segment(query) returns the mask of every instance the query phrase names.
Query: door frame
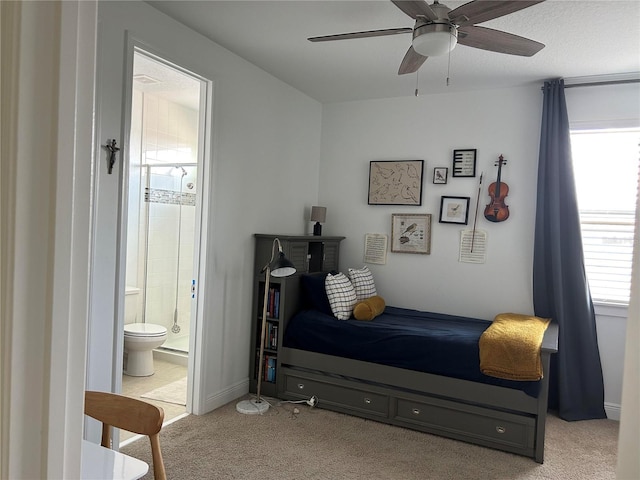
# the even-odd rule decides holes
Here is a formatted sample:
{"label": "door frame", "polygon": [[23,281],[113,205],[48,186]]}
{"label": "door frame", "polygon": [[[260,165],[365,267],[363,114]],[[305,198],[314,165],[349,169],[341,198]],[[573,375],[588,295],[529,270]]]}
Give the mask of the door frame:
{"label": "door frame", "polygon": [[[1,283],[0,368],[0,478],[76,478],[80,477],[89,286],[90,239],[94,140],[94,107],[97,16],[97,1],[40,4],[25,2],[3,2],[0,6],[3,69],[8,66],[7,87],[3,71],[2,106],[2,186],[0,242]],[[36,88],[35,77],[44,88]],[[19,212],[20,222],[14,221]]]}
{"label": "door frame", "polygon": [[[194,303],[192,303],[189,334],[189,348],[187,374],[188,380],[186,409],[187,413],[202,413],[201,387],[203,375],[203,341],[202,328],[204,308],[198,292],[203,290],[206,275],[204,254],[207,250],[207,224],[211,185],[211,125],[213,98],[213,82],[198,73],[183,67],[170,55],[156,49],[127,31],[124,73],[125,80],[122,117],[122,169],[120,201],[118,218],[119,240],[116,254],[117,290],[117,332],[122,332],[124,328],[124,305],[126,282],[126,260],[129,168],[130,163],[129,152],[132,110],[134,53],[138,51],[169,67],[173,68],[200,81],[201,85],[198,136],[198,152],[197,164],[199,185],[197,185],[194,241],[194,257],[193,270],[196,283]],[[122,335],[114,335],[114,373],[112,383],[113,391],[120,392],[122,388],[122,376],[124,339]]]}
{"label": "door frame", "polygon": [[[186,73],[202,82],[198,166],[200,184],[196,193],[196,226],[194,252],[194,277],[196,281],[196,289],[190,329],[190,348],[188,366],[187,413],[204,414],[203,407],[203,332],[204,304],[197,292],[204,291],[208,225],[212,180],[212,160],[211,125],[213,114],[213,82],[197,72],[180,66],[188,61],[180,62],[171,55],[157,49],[135,36],[129,31],[125,31],[124,50],[120,58],[122,62],[122,85],[120,103],[120,126],[111,135],[120,134],[120,156],[113,173],[120,176],[113,179],[117,184],[113,217],[106,219],[116,224],[115,241],[114,290],[114,314],[111,346],[106,344],[102,354],[111,356],[105,364],[110,364],[110,378],[106,378],[88,364],[87,371],[87,384],[105,387],[114,392],[121,392],[124,340],[122,333],[124,328],[124,305],[126,281],[126,256],[129,156],[134,51],[140,50],[166,64]],[[98,76],[96,134],[105,136],[102,126],[102,112],[110,107],[100,104],[105,99],[100,89],[102,83]],[[94,303],[102,293],[92,281],[91,292],[91,304],[95,310],[104,299]],[[105,154],[101,145],[107,138],[97,138],[95,149],[99,158]],[[88,423],[84,434],[89,437],[96,434],[94,426]],[[95,215],[93,221],[93,232],[99,227],[100,215]],[[92,259],[91,270],[96,273],[95,254]],[[106,169],[104,162],[98,162],[97,169]],[[106,172],[102,171],[96,175],[96,181]],[[98,322],[98,318],[90,318],[90,329],[92,322]],[[95,234],[92,242],[100,241]],[[99,201],[96,197],[94,211]],[[93,356],[88,351],[88,361]],[[101,187],[96,183],[95,191]],[[94,244],[94,252],[99,249]],[[114,437],[114,445],[119,440]]]}

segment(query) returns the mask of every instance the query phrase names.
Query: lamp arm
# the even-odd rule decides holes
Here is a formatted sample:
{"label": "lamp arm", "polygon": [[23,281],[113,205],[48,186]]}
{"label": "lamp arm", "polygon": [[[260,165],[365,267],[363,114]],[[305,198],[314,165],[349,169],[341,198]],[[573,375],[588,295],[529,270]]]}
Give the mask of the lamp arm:
{"label": "lamp arm", "polygon": [[277,242],[278,248],[278,252],[282,254],[282,247],[279,238],[275,237],[273,242],[272,245],[271,257],[268,263],[262,268],[261,273],[264,273],[267,269],[272,263],[275,257],[275,247]]}

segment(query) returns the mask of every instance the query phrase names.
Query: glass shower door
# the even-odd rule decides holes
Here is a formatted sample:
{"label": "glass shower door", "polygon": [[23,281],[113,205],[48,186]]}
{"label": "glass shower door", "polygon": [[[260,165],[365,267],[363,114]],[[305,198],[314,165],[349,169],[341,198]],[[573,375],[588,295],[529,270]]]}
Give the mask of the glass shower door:
{"label": "glass shower door", "polygon": [[147,228],[145,234],[145,269],[144,308],[143,317],[145,322],[165,326],[168,331],[167,341],[161,348],[184,352],[188,352],[189,340],[189,327],[191,315],[191,284],[193,277],[193,266],[195,223],[195,191],[197,168],[193,165],[182,164],[147,166],[145,201],[147,213]]}

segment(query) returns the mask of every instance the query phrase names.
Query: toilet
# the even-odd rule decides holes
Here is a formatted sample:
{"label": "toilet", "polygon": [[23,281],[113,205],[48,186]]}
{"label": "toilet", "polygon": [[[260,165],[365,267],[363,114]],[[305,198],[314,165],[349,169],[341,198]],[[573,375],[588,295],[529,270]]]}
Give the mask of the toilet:
{"label": "toilet", "polygon": [[125,310],[124,343],[123,373],[130,376],[149,376],[154,374],[153,355],[152,350],[160,346],[166,341],[167,335],[167,330],[164,326],[148,323],[142,323],[136,322],[139,300],[140,289],[133,287],[127,287],[125,291]]}

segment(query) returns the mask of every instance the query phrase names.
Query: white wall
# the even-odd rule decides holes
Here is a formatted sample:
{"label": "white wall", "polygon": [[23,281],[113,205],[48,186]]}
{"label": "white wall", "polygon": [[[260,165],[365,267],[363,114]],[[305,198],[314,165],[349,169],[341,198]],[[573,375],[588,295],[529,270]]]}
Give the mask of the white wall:
{"label": "white wall", "polygon": [[605,410],[608,418],[618,420],[620,416],[623,376],[623,369],[625,354],[626,328],[628,319],[626,308],[611,308],[595,306],[596,324],[599,349],[603,374],[605,397]]}
{"label": "white wall", "polygon": [[[541,110],[541,92],[538,86],[519,89],[424,96],[326,105],[323,110],[322,155],[320,185],[320,204],[328,207],[325,232],[346,236],[341,253],[341,268],[362,265],[365,233],[384,233],[391,236],[391,213],[432,213],[431,255],[388,253],[387,265],[371,265],[379,291],[388,304],[489,319],[502,311],[532,313],[532,267],[537,163]],[[484,173],[477,227],[488,232],[486,264],[478,265],[458,262],[460,225],[438,223],[441,195],[472,197],[468,228],[472,227],[478,189],[478,178],[451,178],[452,150],[473,147],[478,150],[477,171]],[[398,159],[424,159],[423,205],[419,207],[385,206],[368,206],[367,201],[369,161]],[[486,187],[496,179],[497,169],[493,164],[502,153],[508,162],[502,171],[502,179],[511,188],[506,200],[511,216],[506,222],[494,224],[484,219],[482,212],[489,199]],[[432,185],[433,167],[449,167],[450,176],[447,185]]]}
{"label": "white wall", "polygon": [[565,92],[570,123],[572,129],[606,128],[619,128],[640,127],[640,90],[637,83],[612,85],[571,87],[570,83]]}
{"label": "white wall", "polygon": [[[391,213],[432,213],[431,255],[388,253],[386,265],[368,265],[374,274],[379,293],[392,305],[491,319],[495,314],[507,311],[533,313],[532,288],[532,266],[538,155],[542,100],[541,84],[522,88],[343,103],[325,105],[323,109],[322,153],[319,204],[328,208],[324,233],[347,236],[341,251],[341,269],[363,265],[364,234],[369,233],[391,234]],[[458,263],[460,225],[438,224],[440,195],[472,197],[469,227],[472,227],[478,179],[449,178],[447,185],[432,185],[433,166],[451,167],[452,149],[478,148],[478,171],[485,171],[477,227],[488,233],[487,263],[480,265]],[[425,159],[424,187],[422,207],[372,206],[367,205],[368,172],[370,160],[395,160]],[[605,405],[611,418],[618,418],[621,398],[626,312],[599,310],[597,324],[605,387]],[[632,85],[619,88],[611,87],[567,90],[570,118],[584,126],[594,117],[586,114],[585,105],[599,106],[598,115],[616,125],[621,118],[638,120],[638,88]],[[502,178],[510,188],[506,201],[511,213],[507,221],[495,225],[484,218],[482,212],[489,199],[486,186],[496,180],[495,160],[501,153],[508,160]]]}
{"label": "white wall", "polygon": [[209,244],[206,251],[206,284],[198,292],[203,301],[202,350],[195,355],[201,355],[202,385],[201,412],[221,405],[248,391],[249,351],[252,289],[253,233],[303,233],[306,226],[304,211],[317,201],[318,189],[317,174],[320,155],[321,105],[303,94],[142,2],[101,2],[99,14],[103,19],[101,41],[114,42],[115,51],[122,51],[125,31],[157,53],[213,82],[213,121],[209,131],[212,141],[210,177],[208,226]]}

